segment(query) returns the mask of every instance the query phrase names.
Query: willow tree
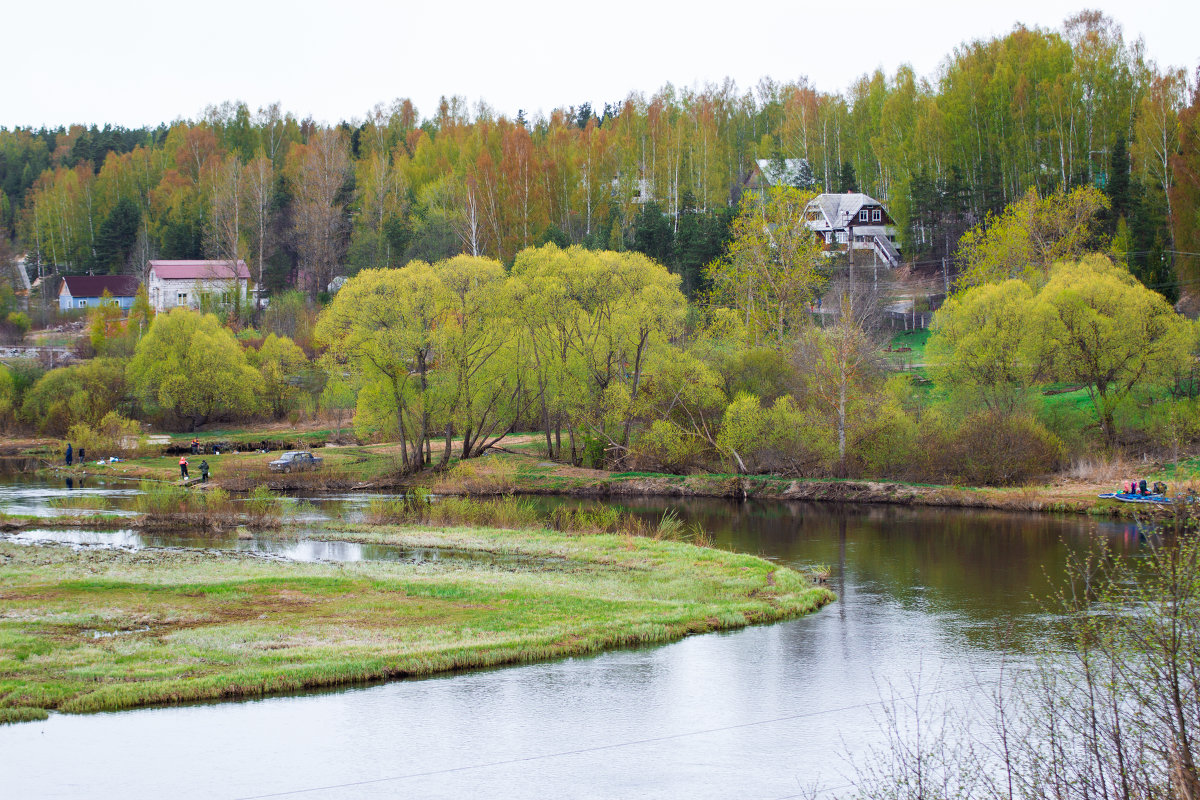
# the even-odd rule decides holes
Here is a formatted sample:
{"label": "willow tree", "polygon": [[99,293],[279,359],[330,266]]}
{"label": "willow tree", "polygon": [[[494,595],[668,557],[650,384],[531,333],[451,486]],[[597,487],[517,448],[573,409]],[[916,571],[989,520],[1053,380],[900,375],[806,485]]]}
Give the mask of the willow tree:
{"label": "willow tree", "polygon": [[959,242],[958,257],[963,267],[957,284],[959,289],[1015,278],[1024,280],[1037,290],[1047,281],[1053,264],[1064,259],[1077,259],[1090,252],[1105,249],[1105,243],[1100,240],[1100,214],[1109,207],[1108,198],[1094,186],[1081,186],[1069,192],[1059,191],[1042,198],[1032,189],[1020,200],[1009,205],[1000,216],[989,215],[985,222],[966,232]]}
{"label": "willow tree", "polygon": [[248,363],[245,353],[231,331],[223,326],[215,315],[198,313],[184,308],[174,308],[170,313],[157,315],[145,335],[139,342],[127,370],[127,379],[137,397],[147,406],[160,408],[189,423],[192,430],[213,415],[246,414],[256,411],[261,382],[260,376]]}
{"label": "willow tree", "polygon": [[805,208],[815,195],[794,187],[769,188],[764,194],[750,193],[744,195],[730,230],[731,238],[726,255],[706,267],[706,276],[712,288],[711,301],[735,308],[744,315],[745,325],[759,345],[765,340],[779,346],[797,330],[824,281],[821,269],[824,261],[822,242],[804,223]]}
{"label": "willow tree", "polygon": [[1134,388],[1166,381],[1183,368],[1192,356],[1195,326],[1176,312],[1161,295],[1144,287],[1128,271],[1097,254],[1078,261],[1060,263],[1052,269],[1049,281],[1038,295],[1035,316],[1038,340],[1042,342],[1057,379],[1086,386],[1104,436],[1111,442],[1115,439],[1114,411]]}
{"label": "willow tree", "polygon": [[1030,320],[1035,297],[1031,288],[1023,281],[1013,279],[999,283],[985,284],[950,297],[934,317],[931,336],[926,352],[938,383],[979,399],[990,410],[1005,413],[1013,411],[1026,391],[1038,377],[1043,347]]}
{"label": "willow tree", "polygon": [[476,457],[510,433],[519,415],[522,397],[523,377],[518,361],[518,344],[510,314],[508,279],[501,263],[491,259],[463,255],[434,264],[431,272],[437,287],[435,296],[437,323],[434,333],[434,344],[438,356],[436,384],[439,390],[445,435],[444,464],[450,457],[452,431],[462,436],[461,458]]}
{"label": "willow tree", "polygon": [[513,271],[514,280],[526,286],[518,295],[523,307],[538,317],[525,321],[526,330],[537,342],[538,360],[544,356],[555,361],[555,365],[538,380],[560,380],[571,387],[574,396],[568,406],[572,440],[577,426],[604,442],[611,455],[619,461],[627,455],[633,427],[644,392],[644,374],[652,352],[681,330],[685,308],[679,277],[640,253],[594,252],[576,246],[563,251],[552,244],[519,253]]}
{"label": "willow tree", "polygon": [[365,269],[344,285],[319,318],[315,335],[327,345],[327,369],[336,375],[348,374],[358,390],[356,426],[396,434],[401,442],[401,461],[404,469],[418,469],[429,460],[427,442],[430,430],[429,372],[433,353],[433,332],[437,318],[435,297],[437,286],[430,264],[416,261],[401,269]]}

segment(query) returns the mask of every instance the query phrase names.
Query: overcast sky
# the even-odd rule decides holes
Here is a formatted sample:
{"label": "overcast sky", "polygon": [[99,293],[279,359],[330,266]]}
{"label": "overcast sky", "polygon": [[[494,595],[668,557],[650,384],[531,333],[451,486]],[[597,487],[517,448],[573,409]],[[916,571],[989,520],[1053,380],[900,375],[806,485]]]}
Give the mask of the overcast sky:
{"label": "overcast sky", "polygon": [[[856,0],[822,4],[759,0],[696,2],[641,0],[503,2],[499,0],[413,3],[372,0],[261,2],[257,0],[206,0],[200,3],[118,0],[102,3],[71,1],[50,4],[12,3],[0,14],[7,30],[6,67],[0,81],[0,127],[54,125],[76,122],[137,126],[199,116],[206,106],[239,99],[254,109],[277,100],[294,114],[328,122],[362,117],[374,104],[410,97],[424,118],[434,113],[440,95],[464,94],[473,107],[480,99],[510,117],[523,108],[529,116],[589,100],[598,109],[635,91],[650,94],[665,84],[697,86],[731,77],[745,89],[766,75],[783,82],[807,75],[820,91],[843,91],[857,76],[881,66],[889,74],[906,61],[922,76],[931,76],[956,44],[1006,33],[1017,23],[1052,28],[1085,6],[1084,1],[1034,0],[927,2]],[[1108,0],[1091,3],[1123,24],[1127,40],[1144,37],[1149,58],[1194,72],[1200,62],[1200,2],[1193,0]]]}

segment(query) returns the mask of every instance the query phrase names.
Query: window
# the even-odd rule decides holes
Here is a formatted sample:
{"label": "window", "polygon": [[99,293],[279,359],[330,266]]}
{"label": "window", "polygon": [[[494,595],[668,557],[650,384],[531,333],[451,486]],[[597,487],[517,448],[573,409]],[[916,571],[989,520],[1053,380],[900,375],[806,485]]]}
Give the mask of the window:
{"label": "window", "polygon": [[177,295],[177,306],[183,306],[187,305],[188,297],[187,292],[178,292]]}
{"label": "window", "polygon": [[847,232],[843,231],[839,231],[837,234],[837,241],[840,243],[847,243]]}
{"label": "window", "polygon": [[87,299],[79,299],[77,302],[77,308],[85,308],[89,305]]}
{"label": "window", "polygon": [[863,222],[867,222],[869,219],[869,213],[866,209],[859,211],[859,221]]}
{"label": "window", "polygon": [[872,221],[877,222],[881,221],[882,217],[881,210],[875,208],[872,212]]}

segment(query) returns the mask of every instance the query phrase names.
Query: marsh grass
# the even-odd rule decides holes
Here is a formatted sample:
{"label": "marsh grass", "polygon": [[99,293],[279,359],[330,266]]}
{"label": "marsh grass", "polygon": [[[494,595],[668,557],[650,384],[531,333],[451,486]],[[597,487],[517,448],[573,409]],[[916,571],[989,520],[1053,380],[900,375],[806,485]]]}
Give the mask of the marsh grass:
{"label": "marsh grass", "polygon": [[519,486],[518,466],[507,459],[497,456],[486,457],[457,462],[433,484],[432,490],[439,494],[510,494]]}
{"label": "marsh grass", "polygon": [[93,510],[98,511],[109,510],[113,507],[107,497],[98,495],[78,495],[73,494],[49,499],[47,504],[50,508]]}
{"label": "marsh grass", "polygon": [[614,534],[693,543],[700,546],[711,546],[713,540],[697,525],[687,525],[674,510],[667,510],[656,523],[606,504],[571,506],[561,505],[541,514],[531,500],[519,497],[477,498],[450,496],[431,503],[425,493],[407,497],[372,499],[363,514],[365,523],[380,525],[463,525],[524,530],[546,529],[567,534]]}
{"label": "marsh grass", "polygon": [[144,523],[150,526],[175,526],[183,524],[223,528],[234,527],[244,522],[250,522],[260,526],[278,525],[282,517],[287,502],[264,486],[256,487],[244,501],[237,500],[220,487],[202,491],[188,489],[174,484],[151,484],[146,491],[135,498],[134,509],[143,516]]}
{"label": "marsh grass", "polygon": [[[366,526],[362,539],[399,547],[414,541],[450,549],[516,554],[527,558],[499,564],[487,559],[441,567],[381,561],[337,565],[282,563],[211,551],[75,551],[68,547],[1,545],[7,615],[0,619],[0,722],[30,719],[42,711],[86,712],[209,699],[222,699],[541,660],[674,640],[686,635],[781,620],[814,611],[834,597],[801,574],[754,557],[646,538],[605,535],[583,537],[543,531],[519,533],[480,528],[441,530]],[[98,639],[85,634],[95,629],[127,631],[127,635]]]}
{"label": "marsh grass", "polygon": [[0,724],[4,724],[13,723],[44,720],[48,718],[48,712],[43,708],[25,706],[7,707],[0,704]]}

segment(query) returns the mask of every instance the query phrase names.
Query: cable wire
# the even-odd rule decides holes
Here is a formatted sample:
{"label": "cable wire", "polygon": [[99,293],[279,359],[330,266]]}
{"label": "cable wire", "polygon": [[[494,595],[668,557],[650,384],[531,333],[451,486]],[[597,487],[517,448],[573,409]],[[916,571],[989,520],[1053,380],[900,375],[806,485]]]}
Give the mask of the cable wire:
{"label": "cable wire", "polygon": [[[871,701],[839,707],[695,731],[672,734],[543,754],[520,757],[490,762],[334,784],[239,797],[235,800],[260,800],[348,788],[484,769],[596,752],[667,741],[807,718],[865,708],[896,701],[917,699],[913,696]],[[922,693],[923,697],[977,688],[980,684],[971,684]]]}

